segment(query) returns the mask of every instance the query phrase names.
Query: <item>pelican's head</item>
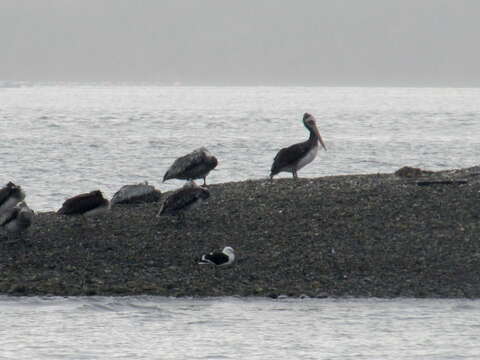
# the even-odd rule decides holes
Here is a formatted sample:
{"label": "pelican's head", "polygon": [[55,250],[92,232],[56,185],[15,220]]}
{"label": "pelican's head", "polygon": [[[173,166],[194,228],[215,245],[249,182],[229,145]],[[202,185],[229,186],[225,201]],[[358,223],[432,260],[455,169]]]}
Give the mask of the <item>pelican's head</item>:
{"label": "pelican's head", "polygon": [[315,118],[311,114],[307,113],[305,113],[303,117],[303,122],[306,128],[310,131],[314,133],[318,141],[322,146],[326,151],[326,147],[321,136],[317,127],[316,124]]}

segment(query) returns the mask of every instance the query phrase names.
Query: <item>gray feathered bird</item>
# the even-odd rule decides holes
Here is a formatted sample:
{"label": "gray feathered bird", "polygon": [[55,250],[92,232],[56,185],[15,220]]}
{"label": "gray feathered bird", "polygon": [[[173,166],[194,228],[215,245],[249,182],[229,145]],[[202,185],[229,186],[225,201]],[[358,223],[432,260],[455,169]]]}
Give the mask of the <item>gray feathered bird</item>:
{"label": "gray feathered bird", "polygon": [[206,178],[210,171],[214,169],[218,164],[217,158],[210,153],[205,147],[201,147],[175,160],[163,177],[163,182],[169,179],[178,179],[187,180],[204,179],[204,185],[206,185]]}
{"label": "gray feathered bird", "polygon": [[31,226],[33,219],[34,213],[23,200],[15,206],[4,211],[0,216],[0,224],[8,233],[19,234],[23,232]]}
{"label": "gray feathered bird", "polygon": [[183,217],[184,212],[194,206],[199,204],[203,201],[209,198],[210,194],[208,189],[201,187],[197,185],[193,181],[190,183],[188,183],[183,187],[177,190],[170,195],[163,203],[156,216],[169,215],[179,215]]}
{"label": "gray feathered bird", "polygon": [[24,200],[25,194],[20,186],[18,186],[11,182],[10,181],[7,185],[0,189],[0,214],[4,213],[3,212],[16,206],[19,202]]}

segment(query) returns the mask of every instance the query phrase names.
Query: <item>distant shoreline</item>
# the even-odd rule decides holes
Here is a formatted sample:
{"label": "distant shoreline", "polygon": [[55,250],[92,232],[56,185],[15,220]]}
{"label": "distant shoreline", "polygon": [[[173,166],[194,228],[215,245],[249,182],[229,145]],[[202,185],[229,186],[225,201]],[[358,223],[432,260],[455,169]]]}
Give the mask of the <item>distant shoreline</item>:
{"label": "distant shoreline", "polygon": [[[171,217],[155,218],[160,203],[115,206],[107,216],[96,220],[91,228],[81,225],[80,219],[60,216],[51,212],[39,213],[23,240],[8,240],[0,233],[0,293],[15,295],[57,295],[66,296],[89,295],[240,296],[379,297],[455,297],[480,298],[480,166],[472,168],[437,172],[407,170],[403,173],[336,176],[307,179],[254,180],[210,185],[211,196],[208,202],[186,214],[186,222],[180,225]],[[238,260],[232,268],[220,269],[198,265],[195,260],[203,253],[227,245],[235,248]]]}

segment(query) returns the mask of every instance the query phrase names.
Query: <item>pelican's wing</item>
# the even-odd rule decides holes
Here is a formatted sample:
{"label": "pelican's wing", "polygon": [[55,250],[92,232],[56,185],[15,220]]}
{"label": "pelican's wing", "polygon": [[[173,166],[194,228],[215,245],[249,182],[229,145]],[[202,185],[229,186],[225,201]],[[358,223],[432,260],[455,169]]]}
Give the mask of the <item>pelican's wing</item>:
{"label": "pelican's wing", "polygon": [[5,225],[13,219],[17,217],[20,210],[18,207],[13,207],[3,212],[0,216],[0,226],[4,226]]}
{"label": "pelican's wing", "polygon": [[309,150],[308,142],[301,142],[303,143],[298,143],[282,149],[278,152],[274,159],[271,169],[271,174],[276,174],[286,167],[295,165]]}

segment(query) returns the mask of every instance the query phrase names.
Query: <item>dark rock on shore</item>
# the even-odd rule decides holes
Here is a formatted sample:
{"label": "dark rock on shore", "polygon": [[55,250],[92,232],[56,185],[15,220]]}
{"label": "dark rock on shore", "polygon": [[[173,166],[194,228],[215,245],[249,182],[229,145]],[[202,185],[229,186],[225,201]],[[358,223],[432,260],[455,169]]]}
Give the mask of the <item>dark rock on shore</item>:
{"label": "dark rock on shore", "polygon": [[[306,179],[259,180],[211,185],[209,201],[188,212],[183,223],[170,217],[156,218],[159,203],[121,205],[115,206],[110,213],[87,227],[77,218],[65,218],[52,213],[39,213],[23,240],[8,239],[0,233],[0,293],[23,295],[116,295],[153,294],[171,296],[191,296],[250,295],[278,297],[283,295],[321,297],[331,296],[386,297],[480,297],[480,167],[427,174],[428,180],[442,182],[434,186],[416,186],[420,178],[401,177],[391,174],[340,176]],[[234,247],[238,261],[233,267],[222,269],[199,265],[194,261],[200,254],[225,247]]]}

